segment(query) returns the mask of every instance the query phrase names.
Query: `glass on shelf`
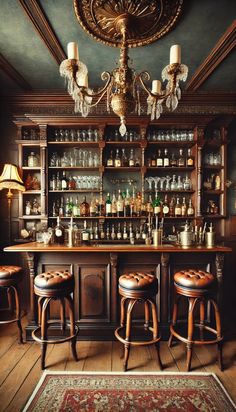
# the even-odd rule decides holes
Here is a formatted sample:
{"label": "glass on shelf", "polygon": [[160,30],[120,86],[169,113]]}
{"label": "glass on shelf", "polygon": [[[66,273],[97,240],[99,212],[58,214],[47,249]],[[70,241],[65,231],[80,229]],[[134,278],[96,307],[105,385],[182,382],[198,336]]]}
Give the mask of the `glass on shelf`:
{"label": "glass on shelf", "polygon": [[38,167],[40,165],[39,156],[39,155],[32,151],[28,156],[28,167]]}

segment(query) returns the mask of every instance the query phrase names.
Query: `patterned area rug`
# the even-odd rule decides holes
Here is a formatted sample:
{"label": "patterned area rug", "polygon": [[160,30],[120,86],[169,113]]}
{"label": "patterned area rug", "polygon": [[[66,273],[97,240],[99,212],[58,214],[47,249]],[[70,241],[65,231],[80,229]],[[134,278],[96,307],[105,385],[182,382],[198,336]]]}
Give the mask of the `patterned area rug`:
{"label": "patterned area rug", "polygon": [[120,411],[129,412],[146,412],[151,411],[180,412],[231,412],[236,411],[235,406],[218,379],[214,374],[192,373],[187,374],[175,373],[128,373],[111,373],[55,372],[45,371],[23,411],[68,412],[80,411],[87,412],[101,412],[109,411],[116,412]]}

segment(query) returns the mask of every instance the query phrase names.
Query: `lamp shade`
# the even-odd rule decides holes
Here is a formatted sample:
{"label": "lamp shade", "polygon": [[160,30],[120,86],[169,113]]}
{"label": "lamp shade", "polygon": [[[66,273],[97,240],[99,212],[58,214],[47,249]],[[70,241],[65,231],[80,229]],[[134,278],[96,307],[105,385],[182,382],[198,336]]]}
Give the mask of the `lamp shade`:
{"label": "lamp shade", "polygon": [[9,164],[5,164],[3,170],[3,171],[0,177],[0,189],[6,188],[12,190],[25,191],[25,188],[23,182],[18,173],[17,166],[15,165]]}

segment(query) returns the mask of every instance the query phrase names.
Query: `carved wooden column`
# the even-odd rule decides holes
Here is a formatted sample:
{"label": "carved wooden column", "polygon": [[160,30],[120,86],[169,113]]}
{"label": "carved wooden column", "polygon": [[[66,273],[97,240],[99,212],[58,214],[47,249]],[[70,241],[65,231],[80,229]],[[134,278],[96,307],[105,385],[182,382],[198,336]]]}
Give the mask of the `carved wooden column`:
{"label": "carved wooden column", "polygon": [[117,268],[118,254],[116,253],[110,253],[111,276],[111,289],[110,293],[111,303],[111,321],[117,323],[118,321],[119,308],[118,305],[118,283]]}
{"label": "carved wooden column", "polygon": [[46,168],[47,162],[47,154],[46,150],[47,144],[47,124],[43,124],[39,125],[40,131],[40,151],[41,171],[41,215],[44,217],[42,218],[46,217],[47,213],[47,201],[46,197],[47,185],[47,166]]}
{"label": "carved wooden column", "polygon": [[199,217],[202,215],[201,210],[201,202],[202,182],[202,148],[204,140],[204,129],[200,127],[200,128],[197,129],[198,151],[197,156],[197,193],[196,212],[196,216]]}
{"label": "carved wooden column", "polygon": [[29,269],[30,281],[30,308],[28,316],[30,323],[36,324],[37,322],[37,316],[36,301],[34,293],[34,279],[37,274],[36,269],[36,264],[35,253],[27,252],[26,255],[27,264]]}
{"label": "carved wooden column", "polygon": [[159,293],[161,297],[161,322],[164,323],[168,323],[169,300],[170,277],[170,267],[169,269],[170,254],[166,253],[162,253],[161,256],[161,281]]}
{"label": "carved wooden column", "polygon": [[224,261],[225,257],[223,253],[216,253],[215,263],[216,269],[216,274],[218,285],[217,301],[220,309],[221,309],[222,305],[222,299],[223,279],[223,275]]}

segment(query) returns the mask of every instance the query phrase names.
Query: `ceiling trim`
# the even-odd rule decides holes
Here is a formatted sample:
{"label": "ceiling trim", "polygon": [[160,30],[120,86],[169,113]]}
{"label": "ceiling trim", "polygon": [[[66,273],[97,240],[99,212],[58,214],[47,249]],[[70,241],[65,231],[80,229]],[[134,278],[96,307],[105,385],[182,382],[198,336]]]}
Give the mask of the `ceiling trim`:
{"label": "ceiling trim", "polygon": [[44,11],[37,0],[18,0],[21,5],[35,28],[37,32],[40,36],[53,57],[59,65],[67,57],[56,35],[47,19],[46,15]]}
{"label": "ceiling trim", "polygon": [[236,45],[236,20],[234,20],[209,54],[199,67],[197,69],[190,80],[187,85],[186,90],[191,91],[195,91],[199,88],[226,57],[233,49]]}
{"label": "ceiling trim", "polygon": [[12,79],[20,88],[26,92],[32,90],[32,87],[17,70],[8,62],[4,56],[0,53],[0,67],[8,77]]}

